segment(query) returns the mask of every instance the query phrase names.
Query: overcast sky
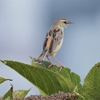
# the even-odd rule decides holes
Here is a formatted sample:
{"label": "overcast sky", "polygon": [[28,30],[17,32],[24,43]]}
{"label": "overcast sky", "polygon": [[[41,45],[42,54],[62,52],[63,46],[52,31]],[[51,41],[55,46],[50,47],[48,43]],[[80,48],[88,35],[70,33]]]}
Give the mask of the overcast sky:
{"label": "overcast sky", "polygon": [[[64,65],[68,67],[74,72],[80,75],[83,84],[83,82],[85,77],[88,72],[94,64],[100,61],[100,0],[0,0],[0,59],[7,60],[14,60],[30,64],[31,60],[29,57],[30,56],[36,57],[40,54],[42,50],[42,46],[44,39],[45,36],[47,32],[53,23],[57,18],[62,17],[66,18],[74,23],[73,25],[69,25],[65,30],[64,42],[63,43],[62,47],[59,51],[56,56]],[[0,84],[0,96],[4,95],[5,92],[10,88],[10,84],[13,84],[14,88],[14,90],[23,89],[28,89],[32,87],[33,87],[29,93],[28,95],[32,95],[39,94],[39,92],[36,87],[35,87],[25,79],[13,70],[1,63],[0,64],[0,77],[10,78],[14,80],[11,82],[7,81],[2,84]],[[55,62],[52,58],[50,59]]]}

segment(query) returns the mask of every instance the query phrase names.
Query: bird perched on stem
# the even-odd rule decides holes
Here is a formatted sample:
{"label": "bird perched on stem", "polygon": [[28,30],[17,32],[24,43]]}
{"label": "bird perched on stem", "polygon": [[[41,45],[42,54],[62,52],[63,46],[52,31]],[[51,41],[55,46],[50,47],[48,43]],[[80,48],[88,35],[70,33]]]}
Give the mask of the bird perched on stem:
{"label": "bird perched on stem", "polygon": [[42,53],[40,55],[35,61],[35,62],[40,63],[42,63],[43,60],[45,56],[46,56],[50,63],[51,64],[47,67],[49,68],[53,65],[54,65],[50,60],[48,56],[52,56],[60,65],[61,66],[60,70],[61,72],[61,70],[64,66],[55,56],[58,51],[61,47],[63,42],[64,34],[64,29],[68,24],[72,24],[74,22],[71,22],[68,20],[64,18],[58,18],[51,27],[46,36],[44,40],[43,49]]}

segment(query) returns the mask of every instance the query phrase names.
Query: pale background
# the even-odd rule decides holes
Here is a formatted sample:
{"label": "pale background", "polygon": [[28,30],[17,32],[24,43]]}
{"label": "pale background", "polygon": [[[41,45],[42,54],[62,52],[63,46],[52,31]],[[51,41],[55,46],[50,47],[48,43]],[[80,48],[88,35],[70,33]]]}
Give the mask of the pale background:
{"label": "pale background", "polygon": [[[30,60],[29,56],[37,57],[41,52],[42,50],[42,46],[44,38],[45,35],[51,26],[55,19],[62,17],[69,19],[69,20],[74,22],[74,24],[69,26],[65,29],[65,33],[64,42],[62,47],[56,56],[63,64],[71,69],[71,70],[80,75],[83,84],[83,82],[85,77],[88,72],[94,64],[100,61],[100,0],[0,0],[0,59],[14,60],[19,61],[30,64],[31,60]],[[35,87],[25,79],[13,70],[8,67],[0,62],[0,75],[1,77],[10,78],[14,80],[12,82],[8,81],[7,81],[2,84],[0,84],[0,96],[4,95],[5,92],[10,88],[10,84],[13,84],[14,88],[14,90],[27,89],[33,87],[29,93],[28,94],[28,95],[32,95],[39,94],[39,92],[36,87]],[[52,61],[55,61],[52,59],[51,57]]]}

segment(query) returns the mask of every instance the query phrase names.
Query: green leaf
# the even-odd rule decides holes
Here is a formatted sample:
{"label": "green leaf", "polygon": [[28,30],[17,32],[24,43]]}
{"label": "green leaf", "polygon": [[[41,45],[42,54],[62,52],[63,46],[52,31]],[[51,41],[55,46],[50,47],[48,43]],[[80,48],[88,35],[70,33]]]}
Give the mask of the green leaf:
{"label": "green leaf", "polygon": [[8,81],[12,81],[12,79],[8,79],[1,77],[0,78],[0,84],[4,82],[5,81],[10,80]]}
{"label": "green leaf", "polygon": [[100,100],[100,62],[96,64],[95,64],[93,68],[92,66],[92,68],[87,75],[84,81],[83,90],[83,94],[86,99],[87,100]]}
{"label": "green leaf", "polygon": [[25,98],[25,97],[30,90],[31,89],[27,90],[17,90],[13,92],[13,98],[17,98],[20,99]]}
{"label": "green leaf", "polygon": [[13,98],[13,86],[11,84],[11,87],[8,91],[3,97],[2,100],[12,100]]}
{"label": "green leaf", "polygon": [[[74,87],[78,86],[77,87],[78,90],[77,91],[82,94],[82,86],[80,82],[81,82],[80,76],[77,74],[73,72],[70,72],[72,71],[68,68],[64,68],[59,72],[60,67],[59,67],[55,65],[55,66],[50,67],[50,69],[51,71],[59,73],[63,78],[68,80],[68,79],[73,83]],[[42,64],[39,64],[34,62],[35,60],[35,58],[31,57],[30,58],[32,59],[31,64],[33,66],[37,66],[45,68],[47,68],[47,70],[50,63],[46,61],[43,61]]]}
{"label": "green leaf", "polygon": [[59,91],[68,92],[73,92],[74,88],[74,85],[73,84],[69,79],[65,78],[60,74],[56,72],[54,72],[51,70],[41,67],[34,67],[30,65],[19,62],[13,61],[6,60],[2,61],[2,62],[19,73],[21,75],[24,77],[33,84],[40,90],[41,90],[42,94],[46,95],[55,94],[53,93],[58,93]]}

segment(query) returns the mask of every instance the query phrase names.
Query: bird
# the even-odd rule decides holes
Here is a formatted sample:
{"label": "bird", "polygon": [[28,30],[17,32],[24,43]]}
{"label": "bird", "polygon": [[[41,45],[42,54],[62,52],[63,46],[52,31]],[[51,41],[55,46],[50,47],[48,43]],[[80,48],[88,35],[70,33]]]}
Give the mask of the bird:
{"label": "bird", "polygon": [[54,65],[56,65],[54,63],[50,61],[49,56],[53,57],[60,65],[61,67],[60,68],[60,72],[64,66],[59,60],[55,57],[58,51],[61,47],[63,42],[64,36],[64,30],[66,26],[67,28],[68,24],[72,24],[74,23],[70,21],[65,18],[59,18],[57,19],[56,19],[50,29],[47,33],[44,40],[42,53],[35,59],[35,63],[37,63],[41,64],[43,62],[44,58],[44,57],[48,57],[47,58],[50,63],[51,64],[47,67],[49,68]]}

